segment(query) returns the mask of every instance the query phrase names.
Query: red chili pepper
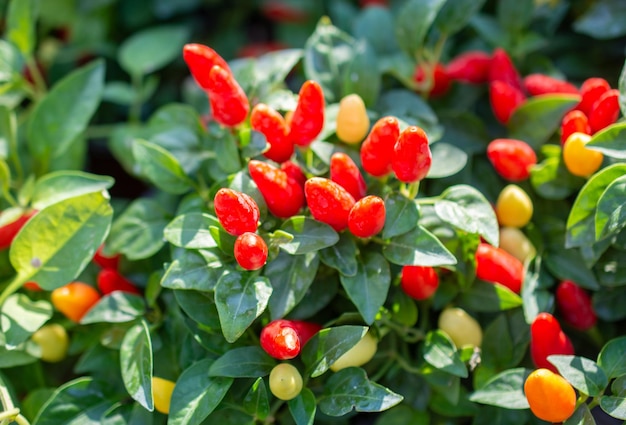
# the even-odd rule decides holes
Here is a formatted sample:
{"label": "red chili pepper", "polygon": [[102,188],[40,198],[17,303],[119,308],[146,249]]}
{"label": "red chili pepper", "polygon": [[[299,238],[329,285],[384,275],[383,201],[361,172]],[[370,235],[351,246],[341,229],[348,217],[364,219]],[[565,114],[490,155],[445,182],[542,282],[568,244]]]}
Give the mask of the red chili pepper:
{"label": "red chili pepper", "polygon": [[526,98],[522,91],[502,81],[495,81],[490,84],[489,89],[490,102],[495,117],[501,124],[507,124],[516,109],[524,102]]}
{"label": "red chili pepper", "polygon": [[394,145],[391,165],[397,179],[403,182],[408,183],[419,181],[426,177],[430,169],[432,162],[432,157],[426,133],[419,127],[415,126],[409,126],[402,132]]}
{"label": "red chili pepper", "polygon": [[348,227],[351,233],[356,236],[362,238],[372,237],[381,231],[384,227],[386,215],[386,208],[383,199],[377,196],[370,195],[364,197],[357,201],[351,209],[348,216]]}
{"label": "red chili pepper", "polygon": [[36,210],[32,210],[24,213],[15,220],[4,225],[0,227],[0,250],[6,249],[10,247],[14,239],[18,233],[26,223],[37,211]]}
{"label": "red chili pepper", "polygon": [[426,81],[430,80],[430,84],[426,92],[432,97],[438,97],[444,95],[449,89],[451,85],[451,80],[444,65],[438,62],[430,72],[423,64],[418,64],[415,69],[414,75],[414,79],[418,84],[422,84]]}
{"label": "red chili pepper", "polygon": [[307,146],[319,135],[323,128],[324,123],[325,103],[323,91],[320,85],[316,81],[308,80],[302,86],[299,93],[298,102],[290,121],[290,128],[289,137],[292,142],[301,146]]}
{"label": "red chili pepper", "polygon": [[322,327],[315,323],[296,320],[279,319],[271,322],[262,329],[260,336],[260,343],[262,348],[271,356],[277,359],[282,360],[292,359],[299,355],[302,348]]}
{"label": "red chili pepper", "polygon": [[557,307],[564,319],[566,323],[580,330],[586,330],[591,328],[597,323],[597,317],[592,302],[591,298],[587,292],[571,280],[564,280],[556,287],[556,301]]}
{"label": "red chili pepper", "polygon": [[281,218],[288,218],[298,213],[305,203],[304,191],[298,182],[289,176],[286,172],[267,163],[256,160],[251,160],[248,165],[249,172],[252,179],[258,188],[266,203],[270,212],[275,216]]}
{"label": "red chili pepper", "polygon": [[537,157],[535,151],[524,141],[513,139],[494,139],[487,147],[487,157],[494,167],[497,173],[506,180],[516,182],[528,179],[530,175],[530,168],[537,164]]}
{"label": "red chili pepper", "polygon": [[292,161],[286,161],[281,164],[280,169],[286,173],[290,177],[293,179],[304,189],[304,185],[307,179],[306,175],[304,173],[298,164]]}
{"label": "red chili pepper", "polygon": [[561,145],[564,145],[568,137],[572,134],[577,132],[586,134],[591,135],[591,128],[588,121],[588,117],[581,110],[575,109],[568,112],[564,117],[561,123]]}
{"label": "red chili pepper", "polygon": [[406,265],[402,267],[401,278],[401,286],[404,292],[409,296],[417,300],[424,300],[430,298],[436,291],[439,285],[439,277],[436,271],[433,267],[425,266],[418,266]]}
{"label": "red chili pepper", "polygon": [[106,295],[116,291],[122,291],[135,294],[141,294],[140,290],[130,281],[117,271],[112,269],[102,269],[97,276],[97,284],[98,288],[102,294]]}
{"label": "red chili pepper", "polygon": [[394,146],[399,137],[400,133],[399,123],[396,117],[387,116],[379,119],[374,125],[366,139],[362,144],[360,150],[361,164],[366,172],[376,177],[384,176],[392,171],[391,161],[392,161]]}
{"label": "red chili pepper", "polygon": [[258,103],[252,110],[250,118],[251,128],[265,135],[270,148],[262,154],[267,158],[280,163],[288,160],[294,154],[294,144],[288,137],[288,128],[284,118],[281,114],[266,104]]}
{"label": "red chili pepper", "polygon": [[118,270],[121,257],[121,254],[115,254],[111,256],[107,256],[103,253],[104,245],[101,245],[97,250],[93,258],[94,263],[95,263],[102,268],[109,269],[113,269]]}
{"label": "red chili pepper", "polygon": [[581,100],[576,108],[589,116],[592,108],[595,103],[603,94],[611,89],[610,84],[605,79],[594,77],[584,81],[580,88]]}
{"label": "red chili pepper", "polygon": [[591,128],[592,134],[599,131],[616,122],[620,114],[619,97],[620,94],[618,89],[613,89],[603,93],[597,101],[593,105],[588,115],[590,128]]}
{"label": "red chili pepper", "polygon": [[491,83],[498,81],[502,82],[514,88],[523,94],[524,88],[521,76],[507,52],[501,48],[496,48],[492,55],[489,71],[488,81]]}
{"label": "red chili pepper", "polygon": [[549,94],[565,93],[568,94],[579,94],[578,88],[569,82],[551,77],[540,73],[526,75],[523,80],[524,88],[529,95],[534,96]]}
{"label": "red chili pepper", "polygon": [[37,292],[42,291],[42,289],[37,283],[33,281],[29,281],[29,282],[24,283],[23,287],[31,291],[35,291]]}
{"label": "red chili pepper", "polygon": [[219,123],[225,126],[232,127],[242,123],[247,118],[250,106],[246,94],[230,72],[216,64],[209,72],[207,90],[213,118]]}
{"label": "red chili pepper", "polygon": [[446,65],[446,70],[450,79],[467,83],[478,84],[487,82],[491,63],[491,55],[482,51],[468,51],[457,56]]}
{"label": "red chili pepper", "polygon": [[329,179],[318,177],[314,177],[307,180],[304,191],[307,203],[313,217],[317,220],[329,225],[338,232],[343,230],[348,227],[348,218],[350,211],[355,204],[355,200],[346,189]]}
{"label": "red chili pepper", "polygon": [[347,154],[340,152],[336,152],[331,156],[330,165],[330,179],[344,188],[353,196],[355,200],[358,200],[365,196],[367,192],[367,187],[364,179],[356,163]]}
{"label": "red chili pepper", "polygon": [[478,247],[475,255],[476,261],[476,277],[484,281],[492,283],[500,283],[519,295],[524,279],[525,272],[522,262],[507,252],[499,248],[493,246],[487,243],[481,242]]}
{"label": "red chili pepper", "polygon": [[241,267],[247,270],[257,270],[265,265],[268,254],[268,248],[263,238],[258,234],[250,232],[245,232],[237,237],[234,246],[234,255],[237,262]]}
{"label": "red chili pepper", "polygon": [[230,69],[226,61],[214,50],[210,47],[205,45],[194,43],[190,43],[183,46],[183,58],[187,65],[192,75],[199,86],[207,91],[211,86],[211,81],[209,75],[212,68],[216,65],[230,73]]}
{"label": "red chili pepper", "polygon": [[260,217],[260,212],[257,204],[252,197],[244,193],[227,188],[219,189],[214,198],[214,207],[216,215],[222,226],[228,233],[237,236],[247,232],[255,232],[257,228]]}
{"label": "red chili pepper", "polygon": [[574,355],[574,349],[570,339],[562,330],[558,320],[549,313],[543,312],[538,314],[531,325],[531,332],[530,349],[532,361],[537,368],[546,368],[558,374],[557,368],[546,359],[551,355]]}

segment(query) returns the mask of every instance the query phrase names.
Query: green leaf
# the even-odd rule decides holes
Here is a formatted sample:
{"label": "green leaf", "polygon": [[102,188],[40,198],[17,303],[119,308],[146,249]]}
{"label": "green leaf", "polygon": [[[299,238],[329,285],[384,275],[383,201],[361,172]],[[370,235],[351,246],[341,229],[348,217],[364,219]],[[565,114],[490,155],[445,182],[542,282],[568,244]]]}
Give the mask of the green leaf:
{"label": "green leaf", "polygon": [[[380,97],[376,109],[383,115],[390,115],[395,117],[409,125],[418,125],[428,134],[429,143],[432,143],[441,137],[442,129],[438,122],[437,116],[429,104],[420,96],[417,93],[403,89],[392,89],[384,92]],[[414,64],[411,67],[411,73],[414,73]]]}
{"label": "green leaf", "polygon": [[166,240],[176,246],[188,249],[196,249],[211,248],[218,247],[209,230],[209,226],[220,226],[218,219],[206,213],[187,213],[176,217],[173,221],[168,224],[164,231],[164,236]]}
{"label": "green leaf", "polygon": [[[9,151],[13,149],[13,147],[17,146],[17,118],[15,112],[7,107],[0,104],[0,159],[7,159],[9,156]],[[5,163],[6,170],[3,170],[2,180],[0,180],[0,187],[2,191],[8,190],[10,171]],[[0,49],[0,55],[3,53]],[[1,64],[1,58],[0,60],[0,66]]]}
{"label": "green leaf", "polygon": [[13,294],[7,298],[3,304],[0,318],[1,328],[4,338],[6,348],[13,349],[26,340],[52,317],[53,312],[52,305],[46,300],[32,301],[24,294]]}
{"label": "green leaf", "polygon": [[533,148],[537,149],[546,142],[555,132],[559,128],[563,115],[573,107],[580,102],[580,96],[567,94],[550,94],[530,98],[517,108],[508,122],[509,137],[525,141]]}
{"label": "green leaf", "polygon": [[463,29],[469,22],[473,15],[474,15],[482,8],[486,1],[487,0],[447,0],[439,12],[434,23],[435,26],[443,33],[449,36]]}
{"label": "green leaf", "polygon": [[577,389],[583,393],[593,397],[602,395],[608,384],[608,378],[602,369],[593,361],[583,357],[571,355],[550,355],[547,360],[554,365],[562,376],[567,380]]}
{"label": "green leaf", "polygon": [[266,386],[262,377],[259,377],[250,388],[243,401],[243,407],[247,413],[254,416],[260,420],[264,420],[269,415],[270,409],[269,400]]}
{"label": "green leaf", "polygon": [[232,343],[238,339],[252,323],[259,316],[265,311],[272,293],[272,287],[268,278],[252,274],[230,271],[220,277],[215,288],[215,300],[224,336],[227,341]]}
{"label": "green leaf", "polygon": [[576,409],[570,418],[563,422],[563,425],[596,425],[596,422],[587,404],[583,403]]}
{"label": "green leaf", "polygon": [[596,209],[595,220],[595,228],[596,240],[618,235],[626,225],[626,205],[623,203],[626,196],[626,175],[616,179],[610,183],[599,199]]}
{"label": "green leaf", "polygon": [[166,288],[205,291],[213,291],[218,280],[224,271],[224,261],[219,251],[215,250],[185,250],[181,255],[170,264],[162,278],[161,285]]}
{"label": "green leaf", "polygon": [[558,149],[558,155],[548,157],[531,169],[530,181],[537,194],[546,199],[559,200],[565,199],[579,190],[581,186],[585,183],[585,179],[574,175],[569,172],[562,159],[561,150],[559,146],[553,145],[545,145]]}
{"label": "green leaf", "polygon": [[456,174],[464,168],[468,161],[468,154],[464,151],[451,144],[441,142],[437,142],[431,147],[432,157],[432,165],[426,177],[429,178],[442,178],[451,176]]}
{"label": "green leaf", "polygon": [[383,238],[386,239],[403,234],[417,227],[420,214],[417,204],[413,201],[398,193],[392,193],[385,198],[385,205],[386,213],[385,224],[383,230]]}
{"label": "green leaf", "polygon": [[449,188],[442,193],[439,200],[435,201],[435,211],[440,218],[458,228],[467,232],[481,235],[490,243],[497,246],[499,242],[499,225],[493,208],[486,198],[477,190],[470,186],[466,185],[457,185]]}
{"label": "green leaf", "polygon": [[391,278],[389,264],[381,254],[372,251],[368,251],[363,254],[362,258],[358,262],[357,273],[353,276],[348,276],[340,275],[340,281],[350,300],[354,303],[366,324],[371,325],[374,321],[381,307],[385,303],[391,282]]}
{"label": "green leaf", "polygon": [[523,385],[531,371],[524,368],[513,368],[500,373],[493,377],[481,388],[470,395],[470,401],[510,409],[526,409],[530,407],[523,391]]}
{"label": "green leaf", "polygon": [[297,425],[313,425],[317,408],[317,404],[316,398],[312,391],[307,388],[303,388],[299,395],[295,398],[288,401],[288,407],[293,419]]}
{"label": "green leaf", "polygon": [[152,381],[153,361],[152,344],[150,334],[147,323],[143,320],[127,330],[124,336],[120,350],[120,362],[121,372],[125,388],[133,399],[149,411],[153,411],[154,407],[154,403],[152,391]]}
{"label": "green leaf", "polygon": [[25,351],[19,350],[10,350],[4,347],[5,346],[0,346],[0,368],[10,368],[18,366],[29,364],[38,361],[36,357],[32,356]]}
{"label": "green leaf", "polygon": [[256,62],[254,71],[257,85],[262,85],[272,86],[283,82],[287,76],[303,56],[303,49],[282,49],[278,51],[269,52],[259,57]]}
{"label": "green leaf", "polygon": [[123,42],[119,48],[118,53],[118,60],[122,68],[131,75],[135,76],[139,76],[156,71],[175,59],[180,53],[184,44],[188,37],[188,29],[182,26],[160,26],[143,30],[134,34]]}
{"label": "green leaf", "polygon": [[181,194],[187,192],[191,187],[191,182],[177,159],[169,152],[160,146],[143,140],[137,139],[132,146],[132,152],[142,175],[149,179],[153,184],[163,191],[174,194]]}
{"label": "green leaf", "polygon": [[567,226],[565,246],[569,248],[574,247],[592,244],[595,240],[595,233],[594,218],[597,204],[606,188],[616,179],[626,174],[626,164],[614,164],[603,169],[590,178],[580,191],[570,211],[567,222]]}
{"label": "green leaf", "polygon": [[565,249],[560,245],[555,245],[549,247],[549,249],[544,254],[544,261],[547,268],[553,275],[562,280],[568,279],[574,281],[579,285],[592,290],[597,290],[599,287],[595,274],[586,266],[583,258],[579,250],[575,249]]}
{"label": "green leaf", "polygon": [[607,375],[608,379],[612,379],[626,374],[626,336],[612,339],[604,345],[598,356],[597,363]]}
{"label": "green leaf", "polygon": [[140,198],[133,201],[116,219],[111,228],[111,232],[107,240],[107,245],[111,251],[121,253],[131,260],[147,258],[159,251],[164,244],[163,237],[164,230],[170,220],[168,211],[163,209],[163,205],[156,200],[148,198]]}
{"label": "green leaf", "polygon": [[324,264],[337,270],[343,275],[348,276],[354,276],[357,272],[357,246],[354,238],[347,233],[341,233],[339,236],[339,240],[336,244],[318,251],[319,257]]}
{"label": "green leaf", "polygon": [[204,330],[211,329],[219,331],[220,326],[219,317],[212,293],[189,290],[175,290],[174,293],[176,300],[185,313],[193,320],[204,327]]}
{"label": "green leaf", "polygon": [[17,235],[12,244],[10,254],[11,263],[23,281],[36,281],[43,289],[52,290],[66,284],[76,278],[92,259],[98,247],[102,244],[108,233],[113,212],[105,193],[96,192],[64,200],[44,209],[31,218]]}
{"label": "green leaf", "polygon": [[140,296],[122,291],[114,291],[100,299],[82,318],[80,324],[105,323],[124,323],[132,321],[140,317],[146,313],[146,308],[144,299]]}
{"label": "green leaf", "polygon": [[619,0],[601,0],[590,4],[588,9],[573,22],[573,29],[577,32],[588,35],[597,39],[609,39],[619,37],[626,34],[626,5]]}
{"label": "green leaf", "polygon": [[367,40],[358,40],[355,44],[353,58],[348,64],[343,72],[343,77],[341,89],[341,97],[351,94],[358,94],[363,100],[365,105],[369,107],[373,107],[378,99],[382,84],[382,76],[378,67],[378,59],[374,50],[370,45]]}
{"label": "green leaf", "polygon": [[617,159],[626,159],[626,123],[619,123],[610,125],[594,134],[585,146],[592,149],[602,152],[605,155]]}
{"label": "green leaf", "polygon": [[80,424],[87,425],[101,425],[100,419],[107,411],[117,403],[119,399],[110,397],[104,384],[89,377],[81,377],[70,381],[60,386],[41,408],[33,422],[33,425],[56,425],[61,424],[76,425]]}
{"label": "green leaf", "polygon": [[345,325],[322,329],[311,338],[303,348],[300,355],[302,360],[306,367],[306,374],[312,377],[316,377],[321,375],[340,357],[359,342],[368,330],[368,327],[349,325]]}
{"label": "green leaf", "polygon": [[209,377],[254,378],[262,377],[268,375],[277,362],[267,354],[259,345],[252,346],[233,348],[229,350],[214,362],[209,369],[208,373]]}
{"label": "green leaf", "polygon": [[456,264],[457,260],[447,249],[436,236],[431,233],[422,226],[418,227],[404,234],[391,238],[388,243],[383,248],[383,255],[391,262],[398,265],[440,266]]}
{"label": "green leaf", "polygon": [[288,253],[292,255],[298,255],[321,250],[337,243],[339,236],[333,228],[326,224],[304,216],[295,216],[286,220],[282,225],[280,229],[283,231],[293,235],[293,239],[289,242],[281,244],[281,248]]}
{"label": "green leaf", "polygon": [[626,420],[626,397],[608,396],[601,396],[600,399],[600,406],[604,412],[615,418],[622,420]]}
{"label": "green leaf", "polygon": [[212,359],[203,359],[185,369],[178,379],[172,395],[168,421],[168,425],[199,425],[210,415],[221,402],[234,381],[232,378],[220,377],[210,377],[208,373],[213,361]]}
{"label": "green leaf", "polygon": [[34,209],[41,210],[53,204],[67,199],[86,194],[106,190],[112,187],[115,180],[111,177],[92,174],[80,171],[66,170],[68,171],[58,171],[46,174],[35,183],[32,196],[32,206]]}
{"label": "green leaf", "polygon": [[452,340],[443,332],[438,330],[434,330],[427,333],[424,345],[424,359],[430,364],[440,370],[447,373],[464,378],[468,377],[468,372],[467,368],[461,359]]}
{"label": "green leaf", "polygon": [[401,8],[398,12],[396,20],[396,35],[398,42],[403,50],[408,54],[413,57],[422,49],[426,36],[438,13],[445,3],[445,0],[408,0]]}
{"label": "green leaf", "polygon": [[264,273],[271,283],[272,287],[272,293],[269,300],[269,308],[272,320],[284,317],[303,300],[315,278],[319,265],[319,258],[314,252],[307,254],[294,256],[283,252],[279,252],[278,256],[266,265]]}
{"label": "green leaf", "polygon": [[[402,396],[368,379],[366,373],[362,368],[350,367],[341,370],[333,374],[324,386],[324,392],[318,403],[321,411],[327,415],[336,417],[345,415],[354,410],[358,412],[380,412],[388,409],[398,404],[403,400]],[[358,392],[354,390],[358,388]]]}
{"label": "green leaf", "polygon": [[6,17],[6,35],[8,40],[18,47],[22,54],[26,57],[31,57],[36,43],[36,21],[38,13],[38,3],[34,0],[10,0]]}
{"label": "green leaf", "polygon": [[626,310],[622,307],[626,302],[626,287],[622,286],[617,288],[603,288],[603,290],[595,292],[592,297],[593,307],[596,313],[599,318],[608,322],[614,322],[626,318]]}
{"label": "green leaf", "polygon": [[520,308],[499,315],[485,328],[481,350],[481,364],[495,370],[503,370],[517,366],[521,362],[527,351],[530,340],[530,329]]}
{"label": "green leaf", "polygon": [[27,130],[27,144],[32,155],[44,166],[49,166],[53,157],[63,154],[70,146],[73,141],[83,133],[99,105],[104,87],[105,67],[104,60],[100,59],[70,73],[57,83],[53,87],[43,100],[38,103],[32,113]]}
{"label": "green leaf", "polygon": [[527,28],[532,19],[535,6],[534,0],[520,0],[518,1],[498,1],[496,11],[498,20],[501,26],[510,32],[518,33]]}
{"label": "green leaf", "polygon": [[521,306],[523,302],[521,297],[503,285],[480,281],[476,281],[468,291],[463,292],[458,301],[465,308],[479,312],[494,312],[511,309]]}
{"label": "green leaf", "polygon": [[531,262],[526,272],[521,292],[523,303],[523,308],[526,322],[530,324],[539,313],[545,311],[550,311],[554,300],[553,296],[545,287],[542,283],[542,279],[549,278],[548,273],[541,273],[541,257],[535,257],[535,261]]}
{"label": "green leaf", "polygon": [[391,11],[385,7],[374,6],[370,7],[362,8],[354,18],[353,23],[353,34],[358,39],[367,41],[378,55],[395,53],[400,49],[395,34],[395,25]]}

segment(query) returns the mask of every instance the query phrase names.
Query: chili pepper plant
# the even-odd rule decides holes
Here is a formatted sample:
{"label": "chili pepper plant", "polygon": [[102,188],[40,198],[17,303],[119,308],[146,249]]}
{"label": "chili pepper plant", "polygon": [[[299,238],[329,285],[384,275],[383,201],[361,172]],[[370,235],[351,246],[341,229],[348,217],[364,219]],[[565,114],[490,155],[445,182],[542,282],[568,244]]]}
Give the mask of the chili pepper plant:
{"label": "chili pepper plant", "polygon": [[[430,0],[334,2],[262,1],[257,12],[272,21],[278,37],[271,49],[247,46],[245,57],[235,58],[218,36],[213,43],[191,24],[204,6],[197,1],[175,10],[153,3],[156,18],[131,21],[128,2],[112,2],[76,12],[68,41],[50,38],[54,24],[68,19],[43,2],[14,0],[2,3],[5,18],[0,46],[0,423],[39,424],[461,424],[616,423],[626,420],[626,184],[626,71],[623,64],[626,27],[617,2]],[[81,24],[92,25],[94,38],[120,10],[130,30],[67,65],[90,39]],[[97,167],[104,154],[114,159],[115,169]],[[140,188],[134,196],[117,196],[130,185]],[[295,28],[308,30],[301,43]],[[592,56],[590,45],[605,55]]]}

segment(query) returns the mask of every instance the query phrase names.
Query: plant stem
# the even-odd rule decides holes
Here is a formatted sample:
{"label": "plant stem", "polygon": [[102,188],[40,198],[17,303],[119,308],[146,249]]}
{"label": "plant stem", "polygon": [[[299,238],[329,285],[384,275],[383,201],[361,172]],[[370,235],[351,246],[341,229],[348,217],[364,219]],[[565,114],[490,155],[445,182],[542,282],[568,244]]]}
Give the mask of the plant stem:
{"label": "plant stem", "polygon": [[138,123],[140,122],[142,103],[141,99],[141,95],[143,83],[143,79],[141,74],[133,74],[131,77],[132,82],[132,86],[135,93],[135,98],[134,96],[133,102],[130,106],[129,115],[129,122],[134,123]]}
{"label": "plant stem", "polygon": [[3,304],[9,296],[19,289],[24,284],[25,280],[18,275],[14,279],[4,290],[0,295],[0,309]]}
{"label": "plant stem", "polygon": [[35,97],[41,97],[45,95],[47,91],[47,87],[44,79],[34,58],[31,57],[27,59],[26,64],[28,70],[33,80],[35,88]]}

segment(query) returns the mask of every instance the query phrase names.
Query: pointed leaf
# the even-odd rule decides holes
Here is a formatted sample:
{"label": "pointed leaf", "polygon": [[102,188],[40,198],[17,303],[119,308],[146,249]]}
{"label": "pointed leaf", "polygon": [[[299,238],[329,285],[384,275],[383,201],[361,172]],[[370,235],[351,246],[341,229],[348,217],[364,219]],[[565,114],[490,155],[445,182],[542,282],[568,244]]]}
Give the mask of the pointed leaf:
{"label": "pointed leaf", "polygon": [[523,385],[531,371],[523,368],[510,369],[500,373],[493,377],[483,386],[472,394],[469,399],[474,402],[484,404],[511,409],[528,409],[529,405],[523,390]]}
{"label": "pointed leaf", "polygon": [[408,0],[399,11],[396,20],[396,36],[401,47],[406,53],[413,57],[422,49],[426,36],[438,13],[445,3],[445,0]]}
{"label": "pointed leaf", "polygon": [[125,387],[132,398],[145,408],[151,412],[154,408],[154,404],[152,390],[152,377],[153,363],[152,344],[148,327],[146,321],[142,321],[129,329],[124,336],[120,350],[120,364],[122,376]]}
{"label": "pointed leaf", "polygon": [[388,239],[395,236],[398,236],[416,228],[420,215],[419,210],[415,202],[398,193],[391,193],[385,200],[385,205],[386,213],[385,224],[383,230],[383,238]]}
{"label": "pointed leaf", "polygon": [[600,406],[604,412],[615,418],[622,420],[626,420],[626,397],[610,396],[602,396],[600,399]]}
{"label": "pointed leaf", "polygon": [[52,316],[53,311],[52,306],[49,302],[44,300],[32,301],[24,294],[13,294],[7,298],[2,305],[1,317],[1,330],[3,334],[6,348],[13,349],[25,341],[37,330],[49,320]]}
{"label": "pointed leaf", "polygon": [[68,170],[48,173],[36,182],[33,190],[32,199],[32,207],[36,209],[41,210],[55,203],[71,198],[89,193],[98,192],[109,189],[113,186],[115,180],[111,177],[92,174],[80,171]]}
{"label": "pointed leaf", "polygon": [[243,402],[243,406],[247,413],[253,415],[260,420],[265,420],[270,411],[269,399],[266,387],[263,378],[259,377],[254,383],[246,395]]}
{"label": "pointed leaf", "polygon": [[9,3],[6,18],[6,35],[8,40],[18,47],[22,54],[26,57],[30,57],[36,43],[36,24],[38,4],[35,0],[11,0]]}
{"label": "pointed leaf", "polygon": [[208,375],[212,377],[222,377],[243,378],[241,377],[256,378],[268,375],[277,362],[267,354],[259,345],[252,346],[233,348],[229,350],[214,362],[209,369]]}
{"label": "pointed leaf", "polygon": [[626,155],[625,151],[626,147],[626,123],[618,123],[616,124],[610,125],[594,134],[586,146],[592,149],[597,150],[610,157],[618,159],[626,159]]}
{"label": "pointed leaf", "polygon": [[212,226],[221,226],[217,218],[205,213],[189,213],[178,216],[168,224],[164,231],[164,236],[166,240],[176,246],[191,249],[213,248],[218,246],[211,234],[208,227]]}
{"label": "pointed leaf", "polygon": [[123,323],[132,321],[144,315],[146,311],[145,301],[141,296],[121,291],[114,291],[100,299],[81,319],[80,324],[103,323]]}
{"label": "pointed leaf", "polygon": [[437,237],[421,226],[418,227],[404,234],[391,238],[388,243],[383,248],[383,255],[391,262],[398,265],[403,265],[438,266],[456,264],[457,260],[441,242]]}
{"label": "pointed leaf", "polygon": [[324,264],[337,270],[343,275],[348,276],[354,276],[357,272],[357,262],[356,258],[357,254],[357,246],[354,238],[347,233],[341,233],[339,236],[339,241],[335,244],[329,247],[323,249],[318,252],[319,257]]}
{"label": "pointed leaf", "polygon": [[349,325],[344,325],[323,329],[315,334],[303,348],[301,352],[301,358],[306,367],[306,374],[314,377],[322,375],[337,359],[360,341],[367,331],[368,327]]}
{"label": "pointed leaf", "polygon": [[490,283],[482,281],[476,281],[469,290],[463,293],[459,299],[459,303],[468,309],[479,312],[493,312],[516,308],[523,304],[522,298],[518,295],[506,287],[496,283]]}
{"label": "pointed leaf", "polygon": [[610,183],[599,199],[597,206],[595,217],[595,230],[596,240],[598,240],[619,234],[626,225],[626,205],[623,200],[626,199],[626,175],[616,179]]}
{"label": "pointed leaf", "polygon": [[602,369],[593,361],[584,357],[569,355],[550,355],[547,360],[554,365],[562,376],[566,379],[577,389],[585,394],[594,397],[601,395],[604,391],[608,384],[608,378]]}
{"label": "pointed leaf", "polygon": [[464,378],[468,376],[468,372],[467,368],[461,359],[454,343],[443,331],[435,330],[427,333],[424,345],[424,359],[430,364],[440,370],[450,374]]}
{"label": "pointed leaf", "polygon": [[177,159],[169,152],[157,144],[138,139],[133,142],[132,148],[133,156],[142,174],[152,182],[156,186],[163,191],[174,194],[181,194],[187,192],[191,187],[191,183]]}
{"label": "pointed leaf", "polygon": [[609,379],[612,379],[626,374],[626,336],[612,339],[604,345],[598,356],[598,364],[606,374]]}
{"label": "pointed leaf", "polygon": [[299,216],[288,218],[281,226],[281,230],[293,235],[293,239],[289,242],[281,244],[280,248],[292,255],[298,255],[321,250],[322,249],[334,245],[339,239],[339,235],[328,225],[310,218]]}
{"label": "pointed leaf", "polygon": [[224,271],[224,262],[218,250],[185,250],[180,257],[173,261],[166,270],[161,280],[161,286],[172,289],[180,289],[204,291],[213,291],[218,280]]}

